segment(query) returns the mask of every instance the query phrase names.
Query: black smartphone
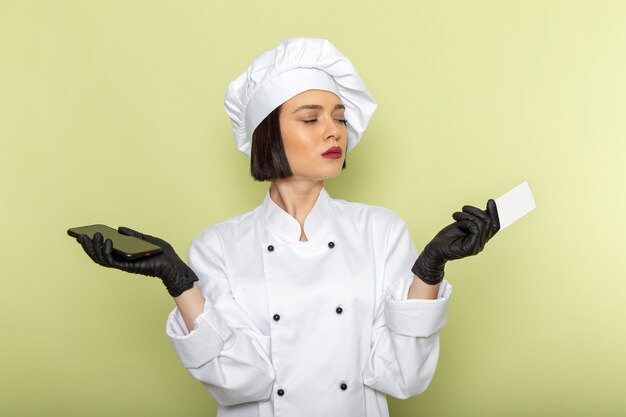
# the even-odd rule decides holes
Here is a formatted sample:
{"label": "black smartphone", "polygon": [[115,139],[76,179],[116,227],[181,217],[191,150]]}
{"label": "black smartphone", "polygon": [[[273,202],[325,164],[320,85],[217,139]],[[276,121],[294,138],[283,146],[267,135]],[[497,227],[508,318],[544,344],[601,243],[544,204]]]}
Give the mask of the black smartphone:
{"label": "black smartphone", "polygon": [[161,253],[162,248],[149,242],[130,236],[124,235],[120,233],[115,229],[105,225],[99,224],[71,228],[67,230],[68,235],[75,238],[84,233],[92,239],[96,232],[100,232],[105,239],[111,239],[113,246],[113,252],[117,255],[125,259],[132,260]]}

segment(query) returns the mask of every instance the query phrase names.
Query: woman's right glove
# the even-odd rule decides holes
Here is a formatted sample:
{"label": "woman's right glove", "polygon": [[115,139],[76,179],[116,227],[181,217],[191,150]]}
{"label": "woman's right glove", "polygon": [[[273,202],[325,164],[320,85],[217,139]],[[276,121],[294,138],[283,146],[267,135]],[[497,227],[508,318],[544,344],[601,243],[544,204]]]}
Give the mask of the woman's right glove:
{"label": "woman's right glove", "polygon": [[484,211],[472,206],[464,206],[461,212],[454,212],[453,217],[456,222],[449,225],[440,231],[426,246],[417,259],[412,269],[413,273],[426,283],[433,285],[442,281],[444,277],[444,268],[447,261],[458,259],[478,254],[484,247],[487,241],[496,234],[500,227],[496,204],[494,200],[490,199],[487,204],[487,209]]}
{"label": "woman's right glove", "polygon": [[135,237],[152,243],[161,247],[163,252],[159,254],[136,260],[126,260],[117,256],[113,252],[112,241],[108,239],[104,240],[102,234],[96,233],[92,239],[83,234],[78,236],[77,240],[82,246],[84,250],[93,261],[102,266],[142,275],[160,278],[171,296],[176,297],[192,287],[194,282],[198,280],[194,272],[180,258],[169,243],[161,239],[144,234],[125,227],[119,227],[118,231],[122,234]]}

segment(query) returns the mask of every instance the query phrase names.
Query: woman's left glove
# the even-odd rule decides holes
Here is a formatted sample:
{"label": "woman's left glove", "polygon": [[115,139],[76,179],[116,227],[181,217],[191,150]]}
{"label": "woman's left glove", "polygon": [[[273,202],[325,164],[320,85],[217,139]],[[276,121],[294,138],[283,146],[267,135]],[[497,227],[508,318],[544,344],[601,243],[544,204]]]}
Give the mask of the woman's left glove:
{"label": "woman's left glove", "polygon": [[81,235],[76,239],[82,246],[84,250],[93,261],[102,266],[142,275],[160,278],[171,296],[176,297],[192,287],[194,282],[198,280],[196,274],[180,258],[169,243],[161,239],[141,233],[125,227],[119,227],[118,231],[122,234],[135,237],[162,247],[163,253],[136,260],[127,260],[114,256],[111,239],[104,240],[103,235],[97,232],[91,240],[87,235]]}
{"label": "woman's left glove", "polygon": [[447,261],[458,259],[477,254],[482,251],[487,241],[496,234],[500,227],[496,204],[491,198],[487,203],[487,207],[485,211],[472,206],[464,206],[461,212],[454,212],[453,217],[456,222],[449,225],[440,231],[426,246],[417,259],[412,269],[413,273],[426,283],[433,285],[442,281],[444,277],[444,268]]}

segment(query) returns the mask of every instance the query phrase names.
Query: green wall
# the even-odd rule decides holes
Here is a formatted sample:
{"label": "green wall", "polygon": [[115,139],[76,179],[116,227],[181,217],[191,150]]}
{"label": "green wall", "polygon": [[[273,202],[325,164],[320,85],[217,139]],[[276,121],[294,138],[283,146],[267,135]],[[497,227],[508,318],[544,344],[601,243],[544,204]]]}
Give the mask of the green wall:
{"label": "green wall", "polygon": [[290,36],[325,37],[352,59],[380,106],[360,145],[348,156],[348,169],[326,187],[334,197],[386,206],[407,220],[419,249],[465,204],[479,205],[528,179],[539,208],[494,238],[482,255],[451,264],[447,273],[455,291],[442,341],[439,369],[429,389],[417,399],[390,402],[392,416],[626,416],[626,344],[624,296],[626,292],[624,162],[626,151],[626,2],[622,1],[254,1],[0,1],[0,249],[1,281],[0,416],[212,416],[216,404],[182,367],[164,332],[165,319],[173,304],[159,281],[96,267],[65,234],[67,227],[96,222],[133,227],[168,239],[182,254],[204,227],[257,206],[268,187],[249,178],[247,159],[236,150],[222,102],[227,84],[243,71],[251,58]]}

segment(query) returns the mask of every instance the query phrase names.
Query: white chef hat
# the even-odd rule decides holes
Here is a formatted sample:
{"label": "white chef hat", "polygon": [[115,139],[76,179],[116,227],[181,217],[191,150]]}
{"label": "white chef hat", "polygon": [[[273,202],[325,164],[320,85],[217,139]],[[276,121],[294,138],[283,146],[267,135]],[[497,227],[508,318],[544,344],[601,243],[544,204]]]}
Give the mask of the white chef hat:
{"label": "white chef hat", "polygon": [[313,89],[318,89],[332,92],[340,98],[345,107],[345,116],[348,122],[348,140],[347,151],[351,150],[359,141],[375,110],[377,105],[350,61],[327,40],[306,38],[289,38],[280,43],[277,47],[258,56],[251,62],[246,71],[229,85],[225,98],[225,108],[231,122],[238,149],[250,157],[252,133],[255,129],[272,111],[291,98],[302,92]]}

